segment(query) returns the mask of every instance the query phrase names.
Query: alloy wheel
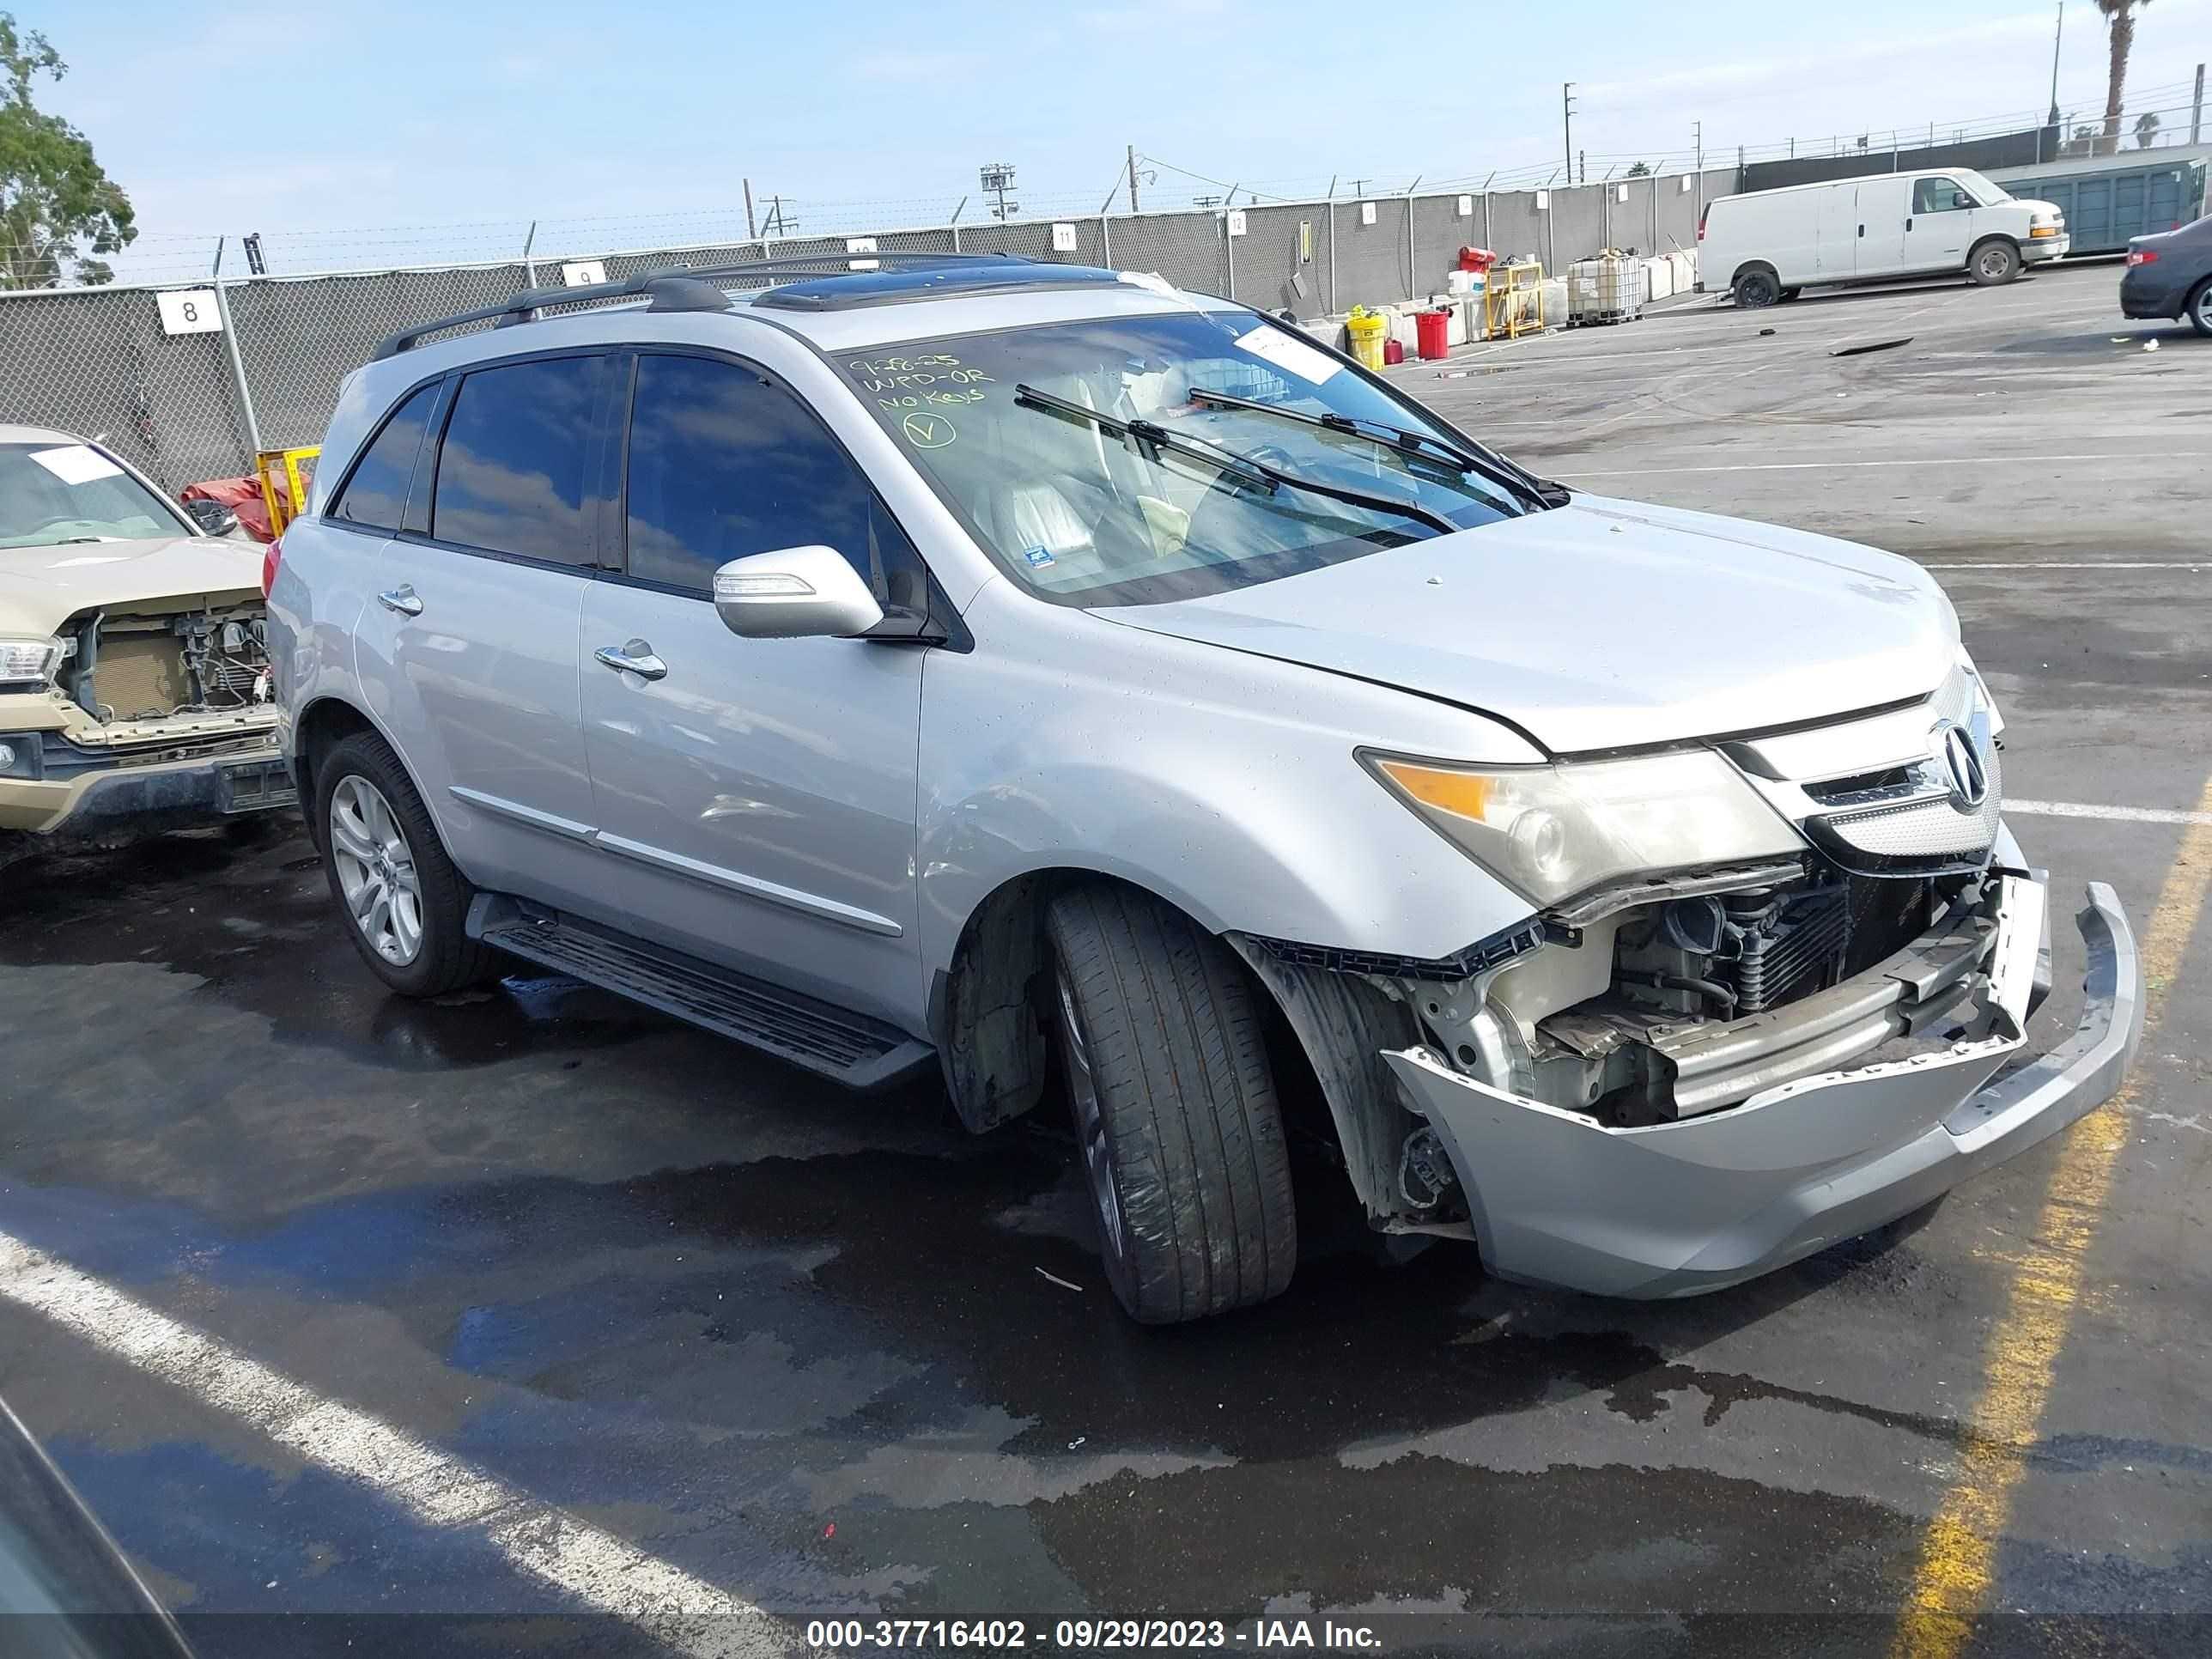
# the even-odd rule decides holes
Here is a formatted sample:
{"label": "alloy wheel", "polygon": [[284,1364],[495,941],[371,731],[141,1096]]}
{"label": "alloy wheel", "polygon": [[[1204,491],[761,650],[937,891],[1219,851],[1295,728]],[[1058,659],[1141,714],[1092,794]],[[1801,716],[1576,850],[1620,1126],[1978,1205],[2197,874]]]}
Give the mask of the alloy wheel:
{"label": "alloy wheel", "polygon": [[382,959],[401,968],[413,963],[422,948],[423,933],[422,896],[414,855],[386,796],[368,779],[354,774],[340,780],[331,798],[329,831],[331,852],[344,901],[354,925]]}

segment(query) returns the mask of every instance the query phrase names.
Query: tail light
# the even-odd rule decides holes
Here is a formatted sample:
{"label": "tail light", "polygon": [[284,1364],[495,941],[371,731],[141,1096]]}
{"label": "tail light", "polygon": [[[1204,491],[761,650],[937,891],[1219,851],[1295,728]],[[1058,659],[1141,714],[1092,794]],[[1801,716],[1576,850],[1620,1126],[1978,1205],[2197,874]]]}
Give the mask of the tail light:
{"label": "tail light", "polygon": [[2154,249],[2131,250],[2128,254],[2126,263],[2131,267],[2158,262],[2160,255]]}
{"label": "tail light", "polygon": [[1706,239],[1706,222],[1711,204],[1708,203],[1700,213],[1697,231],[1697,240],[1701,243]]}
{"label": "tail light", "polygon": [[265,601],[270,597],[281,564],[282,554],[281,538],[271,539],[264,550],[261,574],[261,589]]}

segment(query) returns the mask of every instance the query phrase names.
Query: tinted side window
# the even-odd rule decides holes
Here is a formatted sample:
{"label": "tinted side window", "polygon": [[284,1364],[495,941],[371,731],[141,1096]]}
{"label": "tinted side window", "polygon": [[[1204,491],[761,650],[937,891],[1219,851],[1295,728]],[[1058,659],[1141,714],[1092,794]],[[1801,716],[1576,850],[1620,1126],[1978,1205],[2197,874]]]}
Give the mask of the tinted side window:
{"label": "tinted side window", "polygon": [[436,397],[438,385],[435,381],[410,395],[388,421],[363,454],[331,514],[341,521],[390,531],[400,528],[422,434]]}
{"label": "tinted side window", "polygon": [[750,371],[724,362],[647,353],[640,356],[629,447],[627,500],[628,572],[635,577],[707,593],[719,565],[746,555],[812,544],[833,546],[853,562],[885,604],[912,604],[921,586],[919,558],[877,501],[867,480],[797,397]]}
{"label": "tinted side window", "polygon": [[437,468],[431,532],[438,539],[550,562],[587,567],[594,556],[589,501],[593,419],[605,356],[542,359],[495,367],[470,373],[461,384],[447,427]]}

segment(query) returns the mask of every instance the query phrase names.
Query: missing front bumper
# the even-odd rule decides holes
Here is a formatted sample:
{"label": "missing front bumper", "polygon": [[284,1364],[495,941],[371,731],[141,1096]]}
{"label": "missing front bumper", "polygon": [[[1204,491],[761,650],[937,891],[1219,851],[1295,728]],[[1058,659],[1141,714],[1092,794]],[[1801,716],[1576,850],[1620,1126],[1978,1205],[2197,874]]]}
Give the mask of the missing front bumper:
{"label": "missing front bumper", "polygon": [[[1466,1193],[1485,1262],[1500,1276],[1628,1297],[1690,1295],[1735,1284],[1909,1212],[1966,1178],[2058,1132],[2112,1095],[2141,1040],[2142,979],[2132,934],[2111,887],[2096,883],[2077,919],[2087,952],[2084,1007],[2074,1036],[2039,1059],[1991,1081],[2023,1039],[2009,1033],[1955,1044],[1947,1052],[1783,1083],[1725,1110],[1658,1126],[1619,1128],[1499,1091],[1454,1072],[1418,1047],[1384,1054],[1410,1104],[1443,1138]],[[2039,884],[2010,875],[2000,899],[1990,993],[2012,1032],[2023,1029],[2035,995],[2044,910]]]}

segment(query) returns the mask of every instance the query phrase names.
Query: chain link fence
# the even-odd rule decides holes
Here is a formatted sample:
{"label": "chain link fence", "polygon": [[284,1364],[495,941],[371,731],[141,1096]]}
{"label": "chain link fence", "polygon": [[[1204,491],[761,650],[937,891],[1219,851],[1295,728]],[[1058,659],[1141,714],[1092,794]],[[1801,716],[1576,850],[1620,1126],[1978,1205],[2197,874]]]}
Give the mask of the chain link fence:
{"label": "chain link fence", "polygon": [[[100,437],[173,492],[197,480],[250,471],[253,450],[319,442],[343,377],[394,331],[507,300],[532,285],[558,285],[574,254],[538,260],[223,282],[224,332],[167,333],[154,287],[0,294],[0,362],[7,365],[0,418]],[[741,265],[773,257],[843,260],[866,252],[995,253],[1158,274],[1178,287],[1308,318],[1424,297],[1443,289],[1461,246],[1474,244],[1559,265],[1613,245],[1652,251],[1692,245],[1701,203],[1734,188],[1732,172],[1549,191],[1383,197],[1069,219],[994,221],[875,233],[856,247],[848,236],[810,236],[591,255],[611,282],[658,270]]]}

